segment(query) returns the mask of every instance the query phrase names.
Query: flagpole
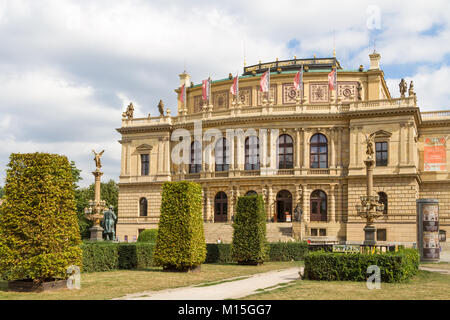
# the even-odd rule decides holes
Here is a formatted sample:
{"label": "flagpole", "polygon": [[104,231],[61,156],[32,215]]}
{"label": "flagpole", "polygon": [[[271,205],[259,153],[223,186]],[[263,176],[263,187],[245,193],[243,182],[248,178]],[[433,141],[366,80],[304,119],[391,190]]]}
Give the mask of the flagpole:
{"label": "flagpole", "polygon": [[268,102],[270,106],[270,66],[269,64],[268,75]]}
{"label": "flagpole", "polygon": [[237,71],[236,78],[237,78],[236,85],[236,102],[238,106],[239,103],[239,71]]}

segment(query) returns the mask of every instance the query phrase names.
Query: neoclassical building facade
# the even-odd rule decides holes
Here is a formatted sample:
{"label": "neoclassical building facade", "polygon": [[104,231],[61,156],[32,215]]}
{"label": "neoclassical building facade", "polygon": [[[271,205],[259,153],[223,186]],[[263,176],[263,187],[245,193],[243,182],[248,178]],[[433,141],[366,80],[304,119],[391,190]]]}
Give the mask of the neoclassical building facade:
{"label": "neoclassical building facade", "polygon": [[[418,100],[412,86],[407,93],[403,87],[400,97],[393,97],[386,84],[380,65],[380,55],[374,52],[370,57],[370,69],[343,70],[336,58],[297,59],[259,64],[245,68],[239,80],[239,96],[237,100],[230,93],[233,77],[212,81],[210,99],[202,100],[202,84],[192,84],[187,73],[180,74],[180,87],[175,90],[178,95],[178,114],[173,116],[168,109],[158,117],[134,118],[132,113],[124,113],[121,128],[117,129],[122,136],[120,142],[122,146],[117,233],[120,241],[135,241],[140,231],[158,226],[161,195],[161,185],[166,181],[188,180],[200,183],[203,189],[203,212],[206,232],[213,233],[207,240],[212,241],[218,238],[229,241],[237,197],[253,193],[263,194],[266,206],[268,226],[279,226],[298,239],[322,239],[326,241],[356,243],[364,239],[364,221],[357,215],[356,208],[366,191],[365,156],[365,136],[374,133],[376,164],[374,171],[374,188],[385,206],[383,216],[376,221],[378,241],[413,244],[416,240],[416,200],[420,198],[439,199],[441,240],[446,242],[446,235],[450,230],[450,178],[448,162],[450,158],[450,111],[421,112],[417,104]],[[260,92],[260,76],[270,67],[270,96]],[[293,78],[303,64],[303,90],[294,90]],[[333,68],[337,68],[337,90],[329,90],[328,75]],[[184,103],[181,95],[182,84],[187,89]]]}

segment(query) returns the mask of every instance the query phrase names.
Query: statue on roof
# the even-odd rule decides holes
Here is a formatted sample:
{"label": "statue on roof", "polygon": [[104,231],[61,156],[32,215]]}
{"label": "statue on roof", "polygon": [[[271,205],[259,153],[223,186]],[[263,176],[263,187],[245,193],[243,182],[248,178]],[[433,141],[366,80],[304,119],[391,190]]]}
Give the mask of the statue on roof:
{"label": "statue on roof", "polygon": [[408,93],[409,97],[413,96],[415,95],[413,81],[412,82],[411,80],[409,89]]}
{"label": "statue on roof", "polygon": [[128,106],[126,111],[122,113],[122,117],[125,118],[129,119],[127,120],[133,119],[134,109],[134,107],[132,103],[131,102]]}
{"label": "statue on roof", "polygon": [[405,98],[405,96],[407,89],[407,85],[406,81],[402,78],[400,83],[399,86],[401,97],[401,98]]}
{"label": "statue on roof", "polygon": [[357,100],[360,101],[362,100],[362,86],[360,82],[357,82],[357,87],[356,85],[357,93]]}
{"label": "statue on roof", "polygon": [[162,100],[160,100],[158,104],[158,107],[160,114],[161,117],[164,116],[164,104]]}

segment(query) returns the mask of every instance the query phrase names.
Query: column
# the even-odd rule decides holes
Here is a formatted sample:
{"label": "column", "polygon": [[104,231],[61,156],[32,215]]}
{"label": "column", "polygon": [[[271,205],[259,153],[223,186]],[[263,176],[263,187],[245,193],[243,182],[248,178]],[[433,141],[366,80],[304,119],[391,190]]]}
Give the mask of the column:
{"label": "column", "polygon": [[308,136],[309,129],[305,129],[304,131],[303,129],[303,169],[305,169],[306,170],[309,166],[308,156],[309,152],[309,144],[307,140]]}
{"label": "column", "polygon": [[274,209],[273,193],[273,189],[271,185],[269,185],[268,188],[268,199],[267,203],[268,207],[268,212],[267,212],[269,221],[270,220],[274,217],[275,207]]}
{"label": "column", "polygon": [[335,206],[336,208],[335,199],[335,184],[331,184],[330,187],[330,215],[328,221],[331,222],[335,222],[336,220],[336,215]]}
{"label": "column", "polygon": [[355,134],[356,136],[356,131],[355,127],[350,127],[349,130],[349,136],[350,140],[349,144],[350,146],[350,150],[349,157],[350,167],[355,167],[356,165],[356,146],[355,139],[356,141]]}
{"label": "column", "polygon": [[300,159],[301,155],[300,148],[301,148],[300,143],[300,130],[297,128],[293,130],[295,130],[296,137],[296,141],[295,156],[296,154],[295,161],[295,169],[297,169],[297,171],[300,167]]}
{"label": "column", "polygon": [[229,207],[228,213],[227,222],[230,222],[232,217],[233,217],[234,213],[234,192],[233,187],[231,187],[228,196],[228,209]]}
{"label": "column", "polygon": [[338,128],[337,135],[338,133],[338,142],[337,140],[338,146],[337,155],[338,157],[337,162],[337,166],[341,168],[342,168],[343,164],[342,163],[342,132],[343,128]]}
{"label": "column", "polygon": [[399,161],[400,165],[401,165],[405,164],[406,160],[405,161],[406,151],[406,143],[404,135],[404,129],[405,125],[404,123],[400,123],[399,136],[399,153],[400,157]]}
{"label": "column", "polygon": [[163,164],[164,172],[165,174],[170,175],[170,165],[171,161],[170,156],[170,141],[169,137],[165,137],[164,140],[164,166]]}
{"label": "column", "polygon": [[331,149],[331,168],[335,168],[336,166],[336,156],[335,139],[335,130],[336,129],[332,128],[330,130]]}
{"label": "column", "polygon": [[[230,171],[235,171],[233,170],[237,169],[237,165],[235,162],[235,137],[233,133],[227,140],[227,141],[229,144],[229,153],[230,164],[229,162]],[[239,142],[238,144],[238,149],[239,147]]]}
{"label": "column", "polygon": [[126,145],[126,162],[125,167],[126,173],[129,177],[131,174],[131,142],[127,142]]}
{"label": "column", "polygon": [[127,152],[127,144],[123,141],[121,141],[122,146],[121,155],[121,171],[120,175],[123,176],[125,175],[126,171],[126,166],[127,158],[126,160]]}
{"label": "column", "polygon": [[308,210],[308,205],[309,197],[307,184],[303,184],[302,187],[302,210],[303,212],[302,217],[302,221],[305,222],[306,222],[310,221],[310,214]]}
{"label": "column", "polygon": [[358,167],[361,166],[362,159],[361,152],[362,148],[361,147],[361,137],[360,139],[362,127],[358,127],[357,129],[356,140],[356,152],[357,156],[356,160],[356,164]]}
{"label": "column", "polygon": [[414,164],[414,123],[410,123],[408,124],[409,138],[409,156],[408,163],[410,164]]}
{"label": "column", "polygon": [[162,164],[163,166],[163,154],[164,156],[163,147],[163,138],[159,138],[158,145],[158,153],[157,170],[157,174],[159,174],[161,173],[163,169]]}

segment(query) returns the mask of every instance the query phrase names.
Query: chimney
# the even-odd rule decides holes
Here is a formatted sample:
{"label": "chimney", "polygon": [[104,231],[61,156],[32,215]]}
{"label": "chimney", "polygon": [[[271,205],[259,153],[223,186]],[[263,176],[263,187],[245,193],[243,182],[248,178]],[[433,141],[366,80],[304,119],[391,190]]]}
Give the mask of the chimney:
{"label": "chimney", "polygon": [[373,53],[369,55],[370,59],[370,66],[369,70],[380,70],[379,61],[380,63],[381,55],[375,51]]}

